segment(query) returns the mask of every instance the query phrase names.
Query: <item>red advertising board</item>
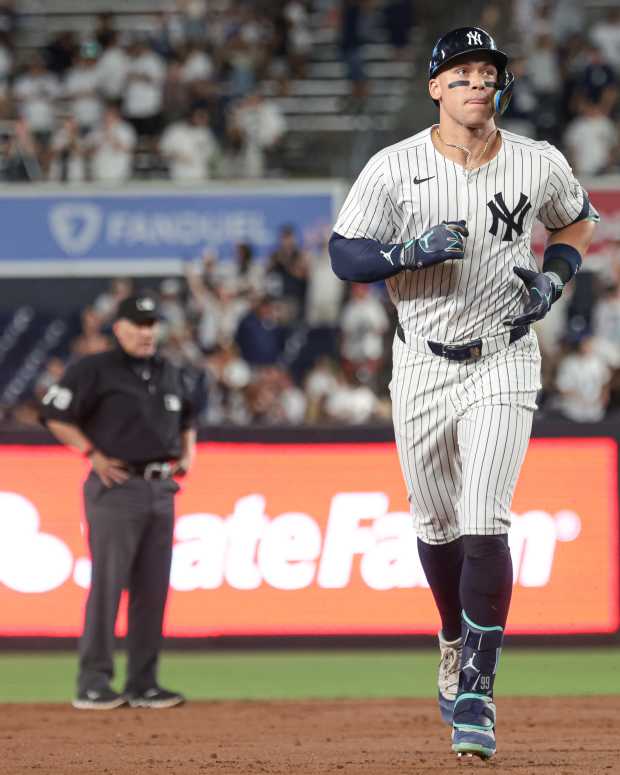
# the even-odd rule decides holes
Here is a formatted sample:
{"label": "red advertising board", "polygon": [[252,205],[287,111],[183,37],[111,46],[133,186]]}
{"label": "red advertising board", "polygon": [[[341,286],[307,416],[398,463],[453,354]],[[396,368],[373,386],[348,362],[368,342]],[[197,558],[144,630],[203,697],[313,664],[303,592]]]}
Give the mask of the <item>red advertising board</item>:
{"label": "red advertising board", "polygon": [[[439,620],[417,556],[416,542],[393,444],[265,445],[211,443],[200,445],[196,464],[178,497],[175,544],[165,633],[172,636],[315,634],[376,634],[435,633]],[[513,502],[513,526],[510,537],[516,581],[508,629],[514,633],[606,633],[618,629],[618,519],[617,444],[612,438],[589,439],[534,439],[531,444]],[[67,450],[51,447],[0,447],[0,635],[78,635],[91,569],[83,530],[81,484],[87,470],[83,461]],[[124,616],[119,617],[119,633],[124,629]]]}

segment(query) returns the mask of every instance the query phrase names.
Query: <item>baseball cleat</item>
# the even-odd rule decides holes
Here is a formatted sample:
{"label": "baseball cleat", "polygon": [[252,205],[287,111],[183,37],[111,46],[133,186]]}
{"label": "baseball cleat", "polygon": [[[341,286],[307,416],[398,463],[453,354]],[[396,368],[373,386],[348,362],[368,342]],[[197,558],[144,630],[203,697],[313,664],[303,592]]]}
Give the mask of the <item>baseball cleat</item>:
{"label": "baseball cleat", "polygon": [[486,696],[472,693],[462,693],[456,700],[454,710],[452,741],[452,750],[460,756],[466,755],[476,756],[484,760],[490,759],[496,752],[495,725],[496,709],[492,699]]}
{"label": "baseball cleat", "polygon": [[72,701],[72,706],[77,709],[82,710],[111,710],[123,706],[126,702],[125,698],[108,687],[97,690],[93,689],[80,692]]}
{"label": "baseball cleat", "polygon": [[438,635],[441,655],[438,672],[438,699],[440,712],[442,720],[448,724],[452,724],[454,704],[458,691],[462,649],[462,637],[452,641],[445,641],[441,631]]}

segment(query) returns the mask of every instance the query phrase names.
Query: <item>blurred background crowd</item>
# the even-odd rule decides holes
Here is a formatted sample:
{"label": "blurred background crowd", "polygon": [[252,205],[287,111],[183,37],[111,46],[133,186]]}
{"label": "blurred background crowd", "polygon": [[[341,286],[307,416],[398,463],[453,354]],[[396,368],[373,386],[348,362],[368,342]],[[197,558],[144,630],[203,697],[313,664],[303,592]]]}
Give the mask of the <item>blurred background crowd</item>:
{"label": "blurred background crowd", "polygon": [[[50,2],[0,0],[0,176],[6,181],[107,182],[166,178],[196,183],[213,179],[280,177],[296,174],[293,137],[305,132],[306,148],[313,148],[310,129],[357,127],[363,139],[373,135],[377,101],[395,111],[394,140],[414,133],[435,119],[434,108],[426,95],[425,69],[435,35],[431,4],[416,0],[294,0],[283,2],[228,0],[171,0],[141,14],[139,25],[115,12],[98,12],[77,28],[53,29],[36,48],[25,45],[34,16],[44,17]],[[225,261],[209,250],[183,263],[184,271],[173,278],[116,278],[85,304],[80,320],[68,320],[55,345],[0,391],[1,422],[23,426],[36,423],[36,401],[59,376],[68,360],[112,346],[111,326],[118,301],[135,291],[150,291],[162,299],[162,352],[188,369],[203,424],[272,425],[390,422],[389,381],[394,313],[383,286],[344,285],[331,272],[326,245],[329,234],[304,236],[294,223],[282,225],[277,242],[267,254],[258,256],[251,239],[237,245],[235,259]],[[512,105],[502,124],[514,131],[549,140],[563,149],[578,175],[587,180],[619,171],[620,157],[618,127],[620,63],[620,9],[617,2],[593,5],[576,0],[515,0],[482,4],[478,19],[510,53],[517,81]],[[538,328],[544,359],[544,385],[539,400],[541,414],[594,423],[620,408],[620,242],[610,240],[603,259],[589,264]],[[317,54],[327,39],[344,85],[335,95],[325,95],[321,80],[333,64]],[[315,145],[312,171],[327,176],[328,147]],[[365,142],[346,174],[353,178],[373,150]],[[0,362],[12,329],[13,319],[0,338]],[[390,83],[404,93],[387,94]],[[331,114],[318,116],[317,104]]]}

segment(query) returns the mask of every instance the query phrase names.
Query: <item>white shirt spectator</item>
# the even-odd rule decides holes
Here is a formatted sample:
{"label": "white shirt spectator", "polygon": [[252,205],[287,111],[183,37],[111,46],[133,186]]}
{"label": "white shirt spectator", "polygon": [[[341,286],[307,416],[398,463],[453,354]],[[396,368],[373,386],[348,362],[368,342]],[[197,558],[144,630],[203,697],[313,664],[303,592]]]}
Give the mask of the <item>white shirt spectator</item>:
{"label": "white shirt spectator", "polygon": [[0,97],[6,96],[8,90],[9,78],[11,74],[13,65],[13,57],[9,49],[3,45],[0,45]]}
{"label": "white shirt spectator", "polygon": [[550,36],[541,36],[528,54],[526,70],[535,90],[539,94],[547,94],[556,93],[561,86],[562,80],[557,51]]}
{"label": "white shirt spectator", "polygon": [[90,134],[87,139],[88,144],[95,149],[92,158],[92,173],[94,181],[111,182],[121,182],[127,180],[131,175],[133,150],[136,143],[136,133],[132,126],[119,119],[118,121],[107,126],[103,126]]}
{"label": "white shirt spectator", "polygon": [[280,110],[275,102],[254,97],[250,97],[242,102],[232,116],[232,126],[241,134],[243,145],[243,165],[242,174],[248,177],[261,177],[264,173],[265,163],[264,152],[278,141],[286,130],[286,122]]}
{"label": "white shirt spectator", "polygon": [[59,94],[60,88],[55,76],[47,72],[43,72],[39,74],[27,73],[17,79],[14,86],[14,95],[19,103],[19,112],[28,122],[33,132],[51,132],[54,126],[54,101]]}
{"label": "white shirt spectator", "polygon": [[213,74],[213,64],[211,58],[204,52],[199,50],[195,50],[190,53],[188,57],[181,67],[181,79],[183,83],[191,83],[197,81],[207,80],[211,78]]}
{"label": "white shirt spectator", "polygon": [[322,252],[313,256],[310,266],[308,281],[306,303],[306,321],[311,326],[327,326],[336,327],[339,321],[345,286],[337,277],[332,270],[329,255],[326,248]]}
{"label": "white shirt spectator", "polygon": [[99,87],[102,94],[106,99],[113,100],[119,99],[122,95],[126,80],[127,72],[129,64],[129,60],[124,50],[119,46],[112,46],[104,51],[97,63],[97,75]]}
{"label": "white shirt spectator", "polygon": [[378,400],[372,390],[366,386],[356,386],[341,384],[327,399],[325,405],[325,411],[328,417],[332,420],[349,424],[363,424],[372,419],[376,412]]}
{"label": "white shirt spectator", "polygon": [[165,77],[165,67],[160,57],[151,51],[145,51],[134,58],[130,56],[127,69],[127,84],[125,89],[124,110],[127,116],[133,118],[148,118],[156,115],[160,112],[162,105],[163,84]]}
{"label": "white shirt spectator", "polygon": [[206,126],[195,126],[185,122],[179,122],[172,125],[165,130],[160,143],[160,152],[169,159],[169,166],[171,178],[176,181],[196,181],[205,180],[210,177],[209,165],[216,154],[218,146],[213,133]]}
{"label": "white shirt spectator", "polygon": [[[343,337],[342,346],[342,353],[344,358],[355,363],[382,358],[383,350],[383,336],[389,325],[388,317],[384,307],[378,299],[368,290],[364,296],[354,297],[345,305],[341,321]],[[361,286],[366,290],[367,286]]]}
{"label": "white shirt spectator", "polygon": [[50,168],[49,177],[51,181],[59,181],[75,183],[83,182],[85,178],[84,150],[83,145],[78,137],[78,129],[75,123],[70,118],[71,127],[67,122],[56,130],[52,136],[50,147],[53,154],[53,160]]}
{"label": "white shirt spectator", "polygon": [[583,115],[576,118],[569,124],[564,137],[575,172],[579,175],[592,175],[605,171],[609,164],[612,152],[618,141],[618,133],[615,123],[606,115]]}
{"label": "white shirt spectator", "polygon": [[68,71],[64,83],[64,96],[71,100],[71,112],[80,127],[90,129],[100,120],[103,108],[101,99],[98,93],[99,83],[99,77],[95,66],[77,64]]}
{"label": "white shirt spectator", "polygon": [[610,374],[608,367],[600,357],[593,352],[571,354],[564,358],[560,364],[556,379],[556,386],[561,393],[559,407],[563,414],[570,419],[579,422],[599,422],[604,416],[608,399],[607,390]]}
{"label": "white shirt spectator", "polygon": [[604,58],[616,69],[616,74],[620,76],[620,15],[616,12],[613,18],[595,24],[591,31],[590,36],[592,42],[603,52]]}

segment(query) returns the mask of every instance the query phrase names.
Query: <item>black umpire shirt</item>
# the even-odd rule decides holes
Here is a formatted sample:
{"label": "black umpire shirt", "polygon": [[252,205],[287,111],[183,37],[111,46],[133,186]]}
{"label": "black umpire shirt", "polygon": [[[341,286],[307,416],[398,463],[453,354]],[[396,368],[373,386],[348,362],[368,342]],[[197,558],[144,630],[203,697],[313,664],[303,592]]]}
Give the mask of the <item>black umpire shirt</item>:
{"label": "black umpire shirt", "polygon": [[133,464],[178,459],[182,453],[181,433],[194,427],[194,412],[182,371],[157,355],[148,359],[138,359],[128,355],[118,344],[116,349],[85,357],[70,366],[59,383],[49,389],[42,403],[41,417],[43,421],[56,420],[76,425],[88,438],[96,449],[105,455]]}

